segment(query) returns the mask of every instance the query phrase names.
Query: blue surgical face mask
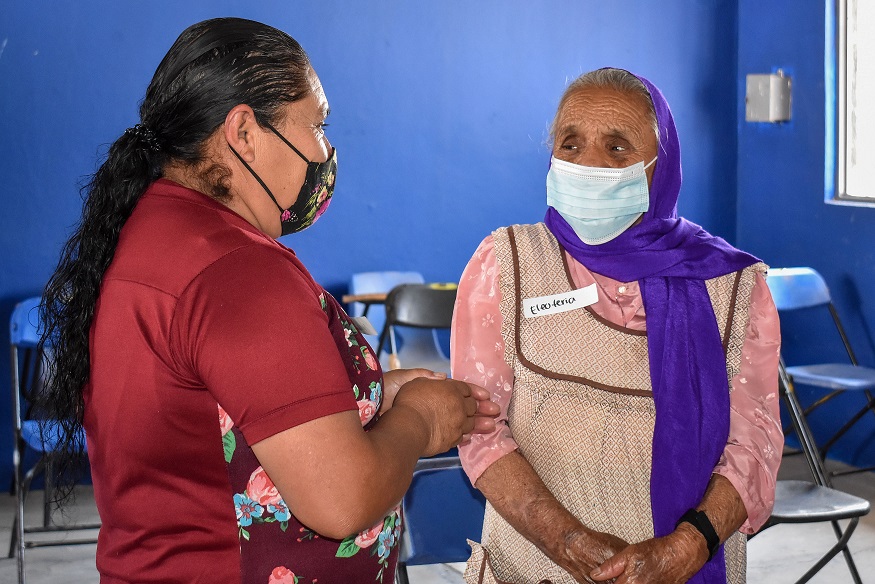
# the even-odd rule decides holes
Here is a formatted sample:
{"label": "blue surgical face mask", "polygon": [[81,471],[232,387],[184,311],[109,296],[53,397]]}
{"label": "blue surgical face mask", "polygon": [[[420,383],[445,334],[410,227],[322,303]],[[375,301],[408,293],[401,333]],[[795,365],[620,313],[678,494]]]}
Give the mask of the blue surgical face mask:
{"label": "blue surgical face mask", "polygon": [[569,224],[583,242],[590,245],[598,245],[614,239],[631,226],[649,208],[649,191],[645,170],[656,161],[656,157],[645,166],[643,161],[623,169],[588,167],[564,161],[553,157],[547,176],[547,204],[555,209]]}

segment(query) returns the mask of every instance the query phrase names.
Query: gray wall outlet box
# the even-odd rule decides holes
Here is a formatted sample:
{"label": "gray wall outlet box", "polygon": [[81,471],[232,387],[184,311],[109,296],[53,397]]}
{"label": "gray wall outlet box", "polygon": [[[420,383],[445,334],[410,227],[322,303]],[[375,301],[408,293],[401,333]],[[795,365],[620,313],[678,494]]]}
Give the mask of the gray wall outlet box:
{"label": "gray wall outlet box", "polygon": [[786,76],[779,70],[777,74],[748,74],[746,80],[746,122],[769,122],[774,123],[787,121],[791,120],[791,78]]}

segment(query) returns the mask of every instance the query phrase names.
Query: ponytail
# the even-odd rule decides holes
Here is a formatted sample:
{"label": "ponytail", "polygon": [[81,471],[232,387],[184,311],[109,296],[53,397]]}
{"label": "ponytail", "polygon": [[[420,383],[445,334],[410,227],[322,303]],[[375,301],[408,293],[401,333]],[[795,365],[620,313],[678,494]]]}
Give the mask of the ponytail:
{"label": "ponytail", "polygon": [[59,475],[57,497],[62,500],[68,496],[74,480],[81,474],[85,448],[82,430],[84,410],[83,386],[88,382],[90,368],[89,333],[103,276],[112,261],[121,230],[140,198],[151,183],[160,176],[160,155],[144,144],[142,139],[132,132],[126,132],[110,148],[106,159],[84,189],[84,206],[80,224],[63,249],[58,267],[46,286],[41,307],[42,334],[40,347],[52,356],[38,400],[38,408],[59,427],[61,439],[54,471]]}

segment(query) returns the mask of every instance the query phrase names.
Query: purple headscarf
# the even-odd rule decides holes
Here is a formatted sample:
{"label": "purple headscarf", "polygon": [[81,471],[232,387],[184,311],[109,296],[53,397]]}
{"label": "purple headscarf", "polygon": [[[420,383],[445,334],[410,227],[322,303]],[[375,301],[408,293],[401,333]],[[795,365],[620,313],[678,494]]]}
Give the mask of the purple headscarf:
{"label": "purple headscarf", "polygon": [[[590,270],[622,282],[639,281],[645,306],[650,370],[656,415],[652,452],[651,499],[655,536],[671,534],[682,514],[700,503],[715,467],[726,445],[729,427],[729,397],[726,362],[721,337],[704,281],[752,266],[760,260],[737,249],[693,223],[677,216],[677,202],[681,185],[680,146],[672,114],[661,91],[643,77],[635,75],[650,91],[659,130],[658,156],[650,190],[650,205],[641,222],[602,245],[585,245],[556,210],[549,207],[544,221],[563,248]],[[690,582],[701,583],[726,582],[723,546]]]}

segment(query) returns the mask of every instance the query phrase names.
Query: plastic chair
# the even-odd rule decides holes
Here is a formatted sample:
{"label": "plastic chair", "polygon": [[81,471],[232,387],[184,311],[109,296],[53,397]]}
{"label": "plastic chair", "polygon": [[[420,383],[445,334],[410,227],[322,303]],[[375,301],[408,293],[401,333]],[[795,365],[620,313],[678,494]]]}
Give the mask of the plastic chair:
{"label": "plastic chair", "polygon": [[[374,271],[357,273],[351,276],[349,288],[349,293],[353,295],[377,293],[387,293],[395,287],[401,284],[412,283],[424,283],[424,277],[417,271]],[[385,324],[385,309],[382,303],[370,303],[354,302],[349,305],[349,316],[366,316],[376,330],[381,332]],[[379,339],[379,335],[365,335],[369,344],[375,347]]]}
{"label": "plastic chair", "polygon": [[454,448],[447,455],[419,460],[416,466],[411,486],[403,500],[404,518],[404,529],[401,540],[400,554],[396,576],[396,584],[409,584],[406,566],[467,561],[471,552],[466,540],[480,540],[486,498],[470,484],[462,469]]}
{"label": "plastic chair", "polygon": [[[26,534],[97,529],[101,524],[55,525],[52,520],[51,506],[52,476],[52,456],[58,452],[60,437],[57,425],[53,426],[49,420],[39,419],[39,412],[33,410],[33,397],[40,387],[43,368],[46,364],[46,355],[41,353],[38,346],[40,335],[38,324],[41,297],[33,297],[19,303],[13,311],[10,323],[14,447],[13,458],[14,488],[17,506],[11,534],[9,553],[10,558],[17,553],[19,584],[25,583],[25,552],[26,548],[62,545],[92,544],[97,542],[95,537],[79,539],[49,539],[27,540]],[[44,492],[42,525],[37,527],[25,526],[24,503],[33,480],[39,473],[44,473],[46,483]],[[28,450],[36,452],[38,456],[36,463],[23,474],[22,465]],[[84,432],[80,439],[85,443]]]}
{"label": "plastic chair", "polygon": [[[871,504],[866,500],[832,488],[829,475],[825,471],[820,453],[815,443],[801,406],[796,395],[792,381],[782,361],[779,365],[779,388],[782,399],[787,407],[793,427],[799,437],[802,449],[815,482],[788,480],[777,481],[775,503],[771,517],[760,531],[782,523],[804,523],[831,522],[837,541],[796,583],[801,584],[808,581],[834,557],[842,552],[854,582],[861,584],[861,579],[848,546],[849,541],[861,517],[869,513]],[[846,527],[840,527],[839,520],[850,520]]]}
{"label": "plastic chair", "polygon": [[[450,374],[450,363],[440,346],[436,329],[450,329],[457,285],[453,284],[403,284],[392,289],[386,298],[386,322],[380,337],[377,353],[381,354],[388,340],[390,351],[390,369],[422,367]],[[400,344],[396,338],[396,334],[400,339]]]}
{"label": "plastic chair", "polygon": [[[820,455],[824,460],[829,449],[870,410],[875,416],[875,400],[872,393],[875,388],[875,369],[859,365],[832,300],[827,285],[819,273],[809,267],[770,269],[766,280],[777,308],[780,312],[808,308],[824,308],[828,309],[851,363],[825,363],[787,367],[786,371],[793,383],[827,389],[828,393],[803,410],[806,417],[820,406],[846,392],[862,393],[867,403],[820,447]],[[867,471],[875,466],[841,472],[834,472],[831,476]]]}

